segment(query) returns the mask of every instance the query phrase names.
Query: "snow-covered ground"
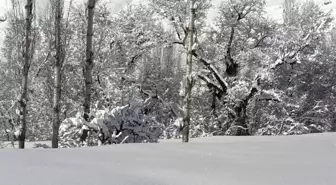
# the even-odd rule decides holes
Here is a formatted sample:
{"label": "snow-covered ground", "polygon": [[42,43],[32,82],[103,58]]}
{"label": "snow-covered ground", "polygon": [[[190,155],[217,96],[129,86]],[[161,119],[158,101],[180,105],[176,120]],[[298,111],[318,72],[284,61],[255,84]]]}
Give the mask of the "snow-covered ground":
{"label": "snow-covered ground", "polygon": [[132,144],[70,149],[39,149],[17,150],[8,149],[0,150],[0,184],[7,185],[96,185],[104,184],[123,185],[198,185],[313,185],[336,185],[336,133],[296,136],[262,137],[218,137],[194,139],[188,144],[183,144],[178,140],[163,141],[158,144]]}

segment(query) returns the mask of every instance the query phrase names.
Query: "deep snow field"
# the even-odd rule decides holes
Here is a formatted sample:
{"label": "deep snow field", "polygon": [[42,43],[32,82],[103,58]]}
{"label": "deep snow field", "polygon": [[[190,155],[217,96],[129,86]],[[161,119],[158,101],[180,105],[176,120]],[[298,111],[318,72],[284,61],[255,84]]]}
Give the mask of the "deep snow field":
{"label": "deep snow field", "polygon": [[166,140],[156,144],[130,144],[68,149],[28,149],[24,150],[12,149],[6,149],[0,150],[0,185],[7,185],[142,185],[336,185],[336,133],[319,134],[296,136],[252,137],[217,137],[193,139],[187,144],[182,144],[180,140]]}

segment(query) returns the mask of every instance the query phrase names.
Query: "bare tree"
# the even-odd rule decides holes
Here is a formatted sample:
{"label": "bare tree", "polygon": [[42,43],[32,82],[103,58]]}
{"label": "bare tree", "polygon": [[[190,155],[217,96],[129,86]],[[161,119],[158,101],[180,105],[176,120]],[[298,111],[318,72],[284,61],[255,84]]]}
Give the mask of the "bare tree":
{"label": "bare tree", "polygon": [[92,79],[93,59],[92,39],[93,35],[93,23],[94,9],[96,2],[96,0],[88,0],[88,18],[87,35],[86,56],[86,60],[84,68],[85,88],[84,99],[85,97],[84,104],[84,119],[89,122],[89,118],[91,103],[91,97]]}
{"label": "bare tree", "polygon": [[61,75],[62,59],[61,54],[62,56],[61,29],[62,9],[61,5],[62,1],[61,0],[57,0],[53,2],[53,3],[55,7],[55,44],[56,52],[55,73],[55,79],[53,107],[53,125],[52,144],[52,148],[57,148],[58,146],[58,140],[60,121],[60,109],[61,87]]}
{"label": "bare tree", "polygon": [[21,95],[18,101],[19,107],[19,124],[20,122],[19,128],[20,130],[18,138],[19,140],[19,147],[20,149],[24,149],[25,145],[26,131],[26,122],[28,95],[28,77],[29,71],[32,55],[31,45],[33,40],[32,41],[31,32],[32,28],[33,10],[33,0],[27,0],[25,5],[26,17],[25,24],[26,22],[25,35],[25,48],[23,53],[23,57],[24,61],[22,73],[22,80]]}
{"label": "bare tree", "polygon": [[191,99],[192,99],[191,95],[193,83],[192,72],[192,64],[193,56],[192,52],[194,43],[195,23],[195,14],[196,10],[195,5],[195,0],[190,0],[190,12],[189,33],[188,32],[189,39],[187,51],[187,75],[185,87],[184,104],[183,110],[184,110],[183,126],[182,135],[182,142],[186,142],[185,143],[189,142],[190,113],[191,111]]}

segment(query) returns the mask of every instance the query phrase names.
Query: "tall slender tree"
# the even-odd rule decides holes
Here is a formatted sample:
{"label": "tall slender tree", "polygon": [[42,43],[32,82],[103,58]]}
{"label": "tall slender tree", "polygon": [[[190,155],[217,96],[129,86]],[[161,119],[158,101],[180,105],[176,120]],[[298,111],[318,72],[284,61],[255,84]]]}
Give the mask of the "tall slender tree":
{"label": "tall slender tree", "polygon": [[18,138],[19,140],[19,146],[20,150],[25,148],[26,130],[27,105],[28,99],[28,77],[32,54],[31,45],[33,40],[31,34],[32,30],[33,8],[33,0],[27,0],[26,2],[25,9],[26,13],[25,24],[25,42],[23,54],[23,58],[24,62],[23,61],[22,78],[21,95],[18,101],[19,107],[19,121],[20,125],[19,128],[20,130]]}
{"label": "tall slender tree", "polygon": [[61,4],[63,0],[53,0],[53,4],[55,7],[55,41],[56,55],[55,68],[54,89],[53,110],[53,125],[52,144],[52,148],[57,148],[58,146],[58,140],[60,121],[60,110],[61,88],[61,75],[62,59],[61,54],[62,56],[61,30],[62,8]]}
{"label": "tall slender tree", "polygon": [[189,1],[190,5],[190,18],[188,34],[189,37],[187,51],[187,75],[185,87],[184,106],[183,108],[184,112],[182,136],[182,142],[186,142],[185,143],[189,142],[189,137],[190,117],[191,108],[192,96],[192,85],[193,87],[192,70],[193,56],[192,52],[194,43],[195,23],[195,10],[196,12],[195,4],[195,0],[191,0]]}
{"label": "tall slender tree", "polygon": [[88,0],[88,19],[87,34],[86,55],[86,60],[84,68],[85,87],[84,100],[84,119],[89,122],[89,118],[91,103],[91,97],[92,79],[93,59],[93,48],[92,44],[93,36],[93,22],[94,10],[96,2],[96,0]]}

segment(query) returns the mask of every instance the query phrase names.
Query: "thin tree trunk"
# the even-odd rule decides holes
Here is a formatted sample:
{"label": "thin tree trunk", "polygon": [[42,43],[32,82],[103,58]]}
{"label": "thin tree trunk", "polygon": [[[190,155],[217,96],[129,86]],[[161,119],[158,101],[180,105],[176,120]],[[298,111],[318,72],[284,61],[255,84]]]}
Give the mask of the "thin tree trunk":
{"label": "thin tree trunk", "polygon": [[56,49],[56,53],[55,74],[55,79],[53,107],[53,125],[52,144],[52,148],[58,148],[58,144],[59,138],[58,140],[60,121],[60,108],[61,88],[61,76],[62,56],[61,58],[62,53],[61,49],[62,45],[61,40],[61,17],[62,13],[61,8],[61,0],[54,0],[56,10],[55,11],[55,31]]}
{"label": "thin tree trunk", "polygon": [[24,62],[23,66],[22,75],[22,79],[21,96],[18,102],[19,104],[19,113],[20,133],[18,138],[19,140],[19,146],[20,150],[25,148],[26,130],[26,121],[27,109],[28,95],[27,97],[28,91],[28,76],[30,64],[30,56],[31,32],[31,27],[33,15],[32,13],[33,9],[33,0],[27,0],[27,3],[25,7],[26,11],[26,23],[25,44],[25,49],[23,53]]}
{"label": "thin tree trunk", "polygon": [[194,42],[195,12],[195,0],[190,0],[190,18],[189,35],[188,33],[189,39],[187,55],[187,71],[186,86],[184,100],[184,117],[183,122],[184,122],[183,126],[182,135],[182,142],[186,143],[189,142],[190,119],[191,109],[191,96],[193,83],[192,74],[192,60],[193,58],[192,49]]}
{"label": "thin tree trunk", "polygon": [[84,72],[85,84],[85,91],[84,95],[85,97],[84,104],[84,120],[89,121],[90,114],[91,100],[92,79],[93,57],[92,41],[93,33],[93,18],[94,14],[95,0],[88,0],[88,19],[87,36],[86,55],[86,60]]}
{"label": "thin tree trunk", "polygon": [[286,121],[283,120],[281,124],[280,130],[279,131],[277,135],[281,135],[283,131],[283,127],[284,127]]}
{"label": "thin tree trunk", "polygon": [[211,108],[214,116],[217,117],[216,112],[216,97],[217,99],[216,95],[217,97],[216,93],[216,89],[214,88],[213,87],[212,98]]}

